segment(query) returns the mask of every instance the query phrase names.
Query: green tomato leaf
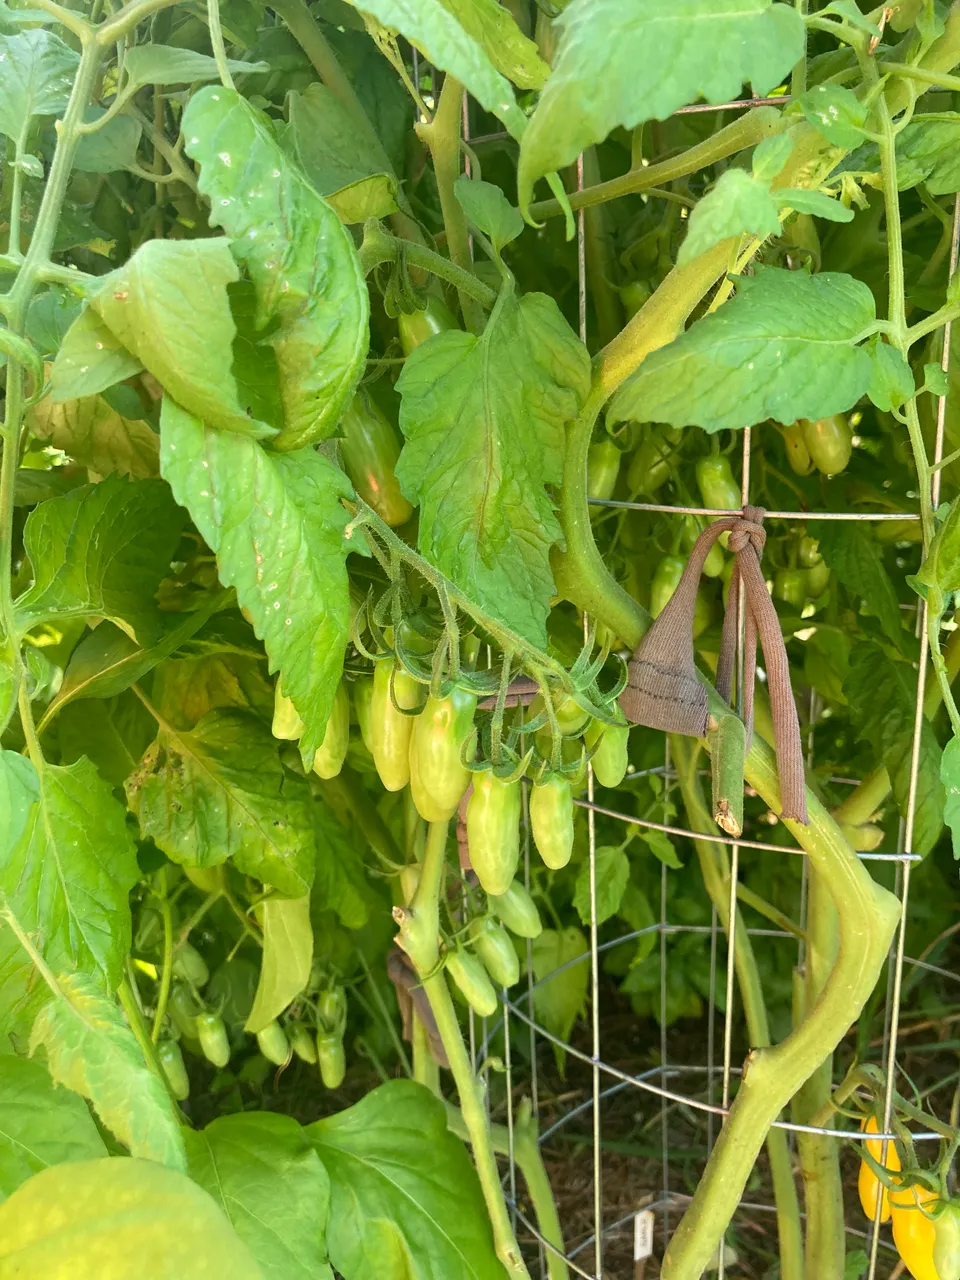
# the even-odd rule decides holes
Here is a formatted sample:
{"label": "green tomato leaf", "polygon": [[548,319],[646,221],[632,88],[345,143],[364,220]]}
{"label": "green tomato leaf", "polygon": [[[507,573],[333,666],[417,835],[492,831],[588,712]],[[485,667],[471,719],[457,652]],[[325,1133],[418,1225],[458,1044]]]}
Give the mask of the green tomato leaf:
{"label": "green tomato leaf", "polygon": [[[834,0],[821,10],[819,16],[830,15],[836,15],[843,18],[857,29],[879,39],[882,35],[882,30],[861,12],[855,0]],[[912,0],[904,0],[908,5]]]}
{"label": "green tomato leaf", "polygon": [[500,188],[494,185],[462,175],[454,184],[454,192],[469,221],[492,240],[495,251],[499,255],[504,246],[516,239],[525,230],[522,215],[511,206]]}
{"label": "green tomato leaf", "polygon": [[0,1056],[0,1200],[5,1199],[34,1174],[50,1166],[72,1161],[82,1161],[107,1156],[106,1148],[87,1107],[77,1095],[55,1086],[47,1070],[40,1063],[10,1055]]}
{"label": "green tomato leaf", "polygon": [[869,352],[853,344],[875,320],[875,301],[867,285],[845,274],[824,272],[814,276],[776,268],[760,268],[754,277],[738,277],[737,296],[716,311],[701,318],[673,342],[651,354],[613,397],[607,422],[627,420],[664,422],[676,427],[700,425],[710,432],[746,427],[770,418],[786,424],[805,417],[814,420],[849,409],[867,389],[874,368]]}
{"label": "green tomato leaf", "polygon": [[210,1197],[189,1178],[150,1160],[108,1158],[61,1165],[36,1174],[0,1207],[0,1267],[11,1276],[96,1276],[98,1280],[121,1280],[130,1275],[133,1258],[138,1280],[181,1280],[204,1275],[230,1276],[230,1280],[267,1280],[264,1274]]}
{"label": "green tomato leaf", "polygon": [[362,855],[364,846],[353,833],[343,826],[325,803],[317,801],[312,805],[316,843],[316,870],[311,895],[311,907],[314,912],[333,911],[347,929],[361,930],[371,917],[371,912],[382,905],[366,876]]}
{"label": "green tomato leaf", "polygon": [[[597,925],[601,924],[618,912],[630,875],[629,861],[624,850],[613,846],[602,846],[596,849],[596,883]],[[583,924],[589,925],[591,920],[590,889],[590,862],[585,862],[581,867],[577,877],[573,902]]]}
{"label": "green tomato leaf", "polygon": [[831,145],[848,150],[858,147],[862,143],[867,114],[866,108],[851,90],[836,85],[822,84],[811,88],[799,98],[798,103],[807,122],[821,134]]}
{"label": "green tomato leaf", "polygon": [[794,139],[790,134],[780,133],[766,138],[758,144],[754,150],[751,162],[751,171],[754,178],[768,187],[784,168],[794,149]]}
{"label": "green tomato leaf", "polygon": [[641,829],[639,833],[641,837],[651,851],[663,864],[672,869],[681,869],[683,865],[678,856],[672,842],[666,833],[653,829]]}
{"label": "green tomato leaf", "polygon": [[689,219],[687,236],[680,248],[677,261],[682,267],[724,240],[747,233],[763,238],[779,234],[781,229],[777,200],[763,183],[740,169],[732,168],[725,172],[710,192],[696,205]]}
{"label": "green tomato leaf", "polygon": [[562,472],[564,425],[578,413],[589,387],[589,358],[551,298],[535,293],[517,299],[512,282],[505,283],[482,337],[451,330],[434,336],[409,355],[397,385],[402,397],[400,425],[407,440],[395,471],[407,498],[420,505],[419,548],[426,558],[490,612],[536,644],[545,645],[545,623],[554,586],[548,551],[560,538],[560,529],[546,485],[559,483]]}
{"label": "green tomato leaf", "polygon": [[43,1046],[52,1079],[90,1100],[104,1123],[133,1154],[176,1169],[186,1169],[186,1157],[176,1110],[158,1074],[146,1063],[142,1052],[116,1004],[82,973],[67,974],[57,975],[59,993],[42,1008],[35,1021],[30,1041],[31,1053]]}
{"label": "green tomato leaf", "polygon": [[[573,926],[562,930],[544,929],[532,943],[533,972],[536,982],[533,993],[534,1009],[538,1021],[552,1034],[562,1040],[567,1040],[576,1020],[584,1012],[589,976],[589,946],[582,932]],[[562,1063],[564,1051],[555,1047],[558,1063]]]}
{"label": "green tomato leaf", "polygon": [[[130,943],[130,912],[127,895],[139,877],[135,848],[127,828],[124,810],[88,759],[66,767],[45,764],[40,776],[28,759],[13,752],[0,752],[0,896],[25,933],[38,940],[47,964],[56,971],[75,971],[92,977],[111,992],[119,984]],[[0,923],[0,1034],[23,1033],[47,995],[13,932]]]}
{"label": "green tomato leaf", "polygon": [[[469,0],[350,0],[355,7],[377,19],[382,25],[399,32],[422,53],[429,63],[460,81],[485,110],[497,117],[515,138],[520,138],[526,126],[526,118],[516,102],[511,85],[499,71],[484,44],[491,25],[480,16],[480,6]],[[488,18],[490,6],[485,5]]]}
{"label": "green tomato leaf", "polygon": [[79,299],[66,289],[59,286],[51,286],[34,297],[28,308],[25,335],[43,358],[50,358],[58,351],[69,328],[80,313],[81,307]]}
{"label": "green tomato leaf", "polygon": [[289,125],[280,135],[280,144],[298,163],[315,189],[332,205],[344,223],[362,222],[366,217],[386,217],[397,209],[396,199],[398,184],[385,151],[365,116],[360,120],[325,86],[315,81],[303,93],[291,92],[284,103]]}
{"label": "green tomato leaf", "polygon": [[925,595],[932,613],[939,618],[945,612],[950,594],[960,590],[960,499],[955,499],[944,520],[939,526],[931,543],[926,556],[915,577],[916,583],[927,589]]}
{"label": "green tomato leaf", "polygon": [[220,710],[209,713],[191,731],[179,731],[166,723],[134,773],[124,783],[130,809],[137,816],[143,836],[151,839],[174,861],[188,866],[213,867],[231,858],[240,870],[294,897],[308,893],[313,873],[314,847],[307,782],[283,769],[277,743],[261,720],[243,711]]}
{"label": "green tomato leaf", "polygon": [[851,222],[855,216],[853,210],[823,192],[801,188],[780,188],[775,194],[780,209],[789,208],[799,213],[803,213],[840,223]]}
{"label": "green tomato leaf", "polygon": [[[89,304],[119,342],[138,358],[171,396],[210,425],[258,438],[273,435],[273,428],[250,417],[238,400],[238,388],[231,368],[235,330],[226,286],[240,277],[228,240],[219,237],[196,240],[150,240],[143,244],[123,267],[112,273]],[[54,394],[60,399],[62,394],[55,383]]]}
{"label": "green tomato leaf", "polygon": [[65,110],[79,61],[78,55],[56,35],[41,29],[33,29],[10,35],[0,35],[0,62],[4,68],[0,80],[0,132],[15,142],[23,137],[31,119],[39,115],[58,116]]}
{"label": "green tomato leaf", "polygon": [[154,600],[160,581],[168,572],[185,519],[163,482],[150,480],[127,481],[112,477],[97,484],[84,486],[39,505],[29,515],[24,530],[24,545],[34,571],[34,583],[16,602],[17,615],[24,630],[44,619],[95,615],[109,619],[142,642],[152,643],[159,638],[161,625]]}
{"label": "green tomato leaf", "polygon": [[468,35],[476,41],[496,68],[521,89],[541,89],[550,75],[550,66],[541,57],[536,43],[523,34],[510,11],[494,0],[442,0],[444,8],[458,20]]}
{"label": "green tomato leaf", "polygon": [[263,951],[259,982],[254,1003],[244,1028],[253,1035],[259,1032],[286,1010],[295,997],[303,991],[309,982],[313,957],[313,934],[310,917],[310,899],[306,896],[299,898],[283,898],[274,896],[266,899],[257,907],[257,917],[263,932]]}
{"label": "green tomato leaf", "polygon": [[575,0],[555,20],[562,33],[553,71],[521,144],[518,179],[520,208],[526,211],[537,179],[569,164],[588,146],[603,141],[617,125],[630,129],[648,119],[665,119],[678,108],[701,98],[715,104],[737,97],[746,81],[762,96],[777,84],[803,55],[804,22],[792,7],[767,0],[740,0],[734,5],[710,0]]}
{"label": "green tomato leaf", "polygon": [[869,398],[878,409],[887,412],[901,407],[905,401],[914,395],[916,389],[912,370],[900,351],[878,338],[872,345],[873,374],[868,390]]}
{"label": "green tomato leaf", "polygon": [[184,1129],[190,1176],[215,1200],[263,1270],[264,1276],[287,1280],[332,1280],[325,1244],[330,1198],[329,1176],[300,1124],[284,1115],[264,1111],[220,1116],[200,1131]]}
{"label": "green tomato leaf", "polygon": [[34,436],[62,451],[77,462],[102,476],[116,474],[136,479],[157,477],[159,473],[159,438],[144,419],[125,419],[99,394],[62,402],[46,397],[29,410],[26,417],[27,425]]}
{"label": "green tomato leaf", "polygon": [[477,1176],[461,1141],[448,1131],[443,1103],[421,1085],[409,1080],[393,1080],[368,1093],[358,1104],[305,1128],[331,1178],[331,1204],[326,1240],[332,1265],[345,1276],[374,1276],[388,1280],[501,1280],[504,1271],[496,1256]]}
{"label": "green tomato leaf", "polygon": [[854,522],[836,522],[822,521],[823,529],[818,529],[820,554],[845,588],[860,597],[866,610],[878,619],[883,632],[898,648],[903,649],[905,637],[902,625],[898,598],[883,563],[880,546]]}
{"label": "green tomato leaf", "polygon": [[[890,652],[870,642],[862,642],[853,646],[850,656],[850,670],[842,686],[859,739],[879,750],[890,777],[894,797],[902,817],[906,817],[909,799],[917,685],[917,675],[912,663],[892,660]],[[922,722],[913,852],[927,854],[933,849],[942,831],[944,810],[944,790],[940,780],[941,750],[928,720]]]}
{"label": "green tomato leaf", "polygon": [[[74,167],[84,172],[104,174],[128,169],[136,165],[138,148],[142,131],[140,123],[131,116],[120,113],[92,133],[82,135],[73,160]],[[106,111],[96,107],[89,107],[83,116],[86,123],[93,123],[105,115]]]}
{"label": "green tomato leaf", "polygon": [[51,372],[52,397],[54,401],[70,401],[96,394],[141,372],[144,367],[140,360],[131,355],[100,318],[96,311],[87,306],[69,327],[60,344]]}
{"label": "green tomato leaf", "polygon": [[896,136],[897,177],[899,190],[904,190],[923,182],[932,196],[960,192],[960,113],[946,112],[918,116]]}
{"label": "green tomato leaf", "polygon": [[95,766],[101,777],[113,787],[122,787],[124,781],[137,766],[156,734],[156,723],[134,693],[127,691],[113,699],[97,699],[83,706],[78,703],[64,707],[58,716],[56,725],[61,764],[71,764],[86,756]]}
{"label": "green tomato leaf", "polygon": [[[187,48],[149,43],[136,46],[128,50],[123,62],[124,86],[127,91],[144,85],[192,84],[220,79],[220,73],[214,58]],[[227,59],[227,66],[231,73],[238,76],[268,72],[271,67],[266,62],[242,62]]]}
{"label": "green tomato leaf", "polygon": [[349,589],[345,560],[350,547],[343,535],[348,517],[339,500],[354,494],[347,478],[327,458],[309,448],[290,455],[268,452],[247,437],[205,429],[199,420],[165,397],[161,414],[161,472],[217,557],[221,583],[236,587],[239,604],[250,611],[257,634],[264,642],[272,671],[280,670],[284,692],[291,698],[305,726],[299,745],[307,768],[321,743],[341,674],[349,627]]}
{"label": "green tomato leaf", "polygon": [[944,822],[950,827],[953,853],[955,859],[960,859],[960,738],[952,737],[943,750],[940,766],[940,780],[945,793]]}
{"label": "green tomato leaf", "polygon": [[[188,154],[200,165],[200,189],[211,201],[210,221],[231,236],[234,256],[252,279],[257,295],[256,327],[271,330],[265,339],[275,350],[286,426],[272,443],[279,450],[293,450],[333,434],[342,409],[353,394],[362,373],[368,346],[368,293],[353,240],[336,215],[279,146],[268,120],[232,89],[208,87],[192,96],[181,122]],[[207,415],[170,389],[173,398],[202,417]]]}

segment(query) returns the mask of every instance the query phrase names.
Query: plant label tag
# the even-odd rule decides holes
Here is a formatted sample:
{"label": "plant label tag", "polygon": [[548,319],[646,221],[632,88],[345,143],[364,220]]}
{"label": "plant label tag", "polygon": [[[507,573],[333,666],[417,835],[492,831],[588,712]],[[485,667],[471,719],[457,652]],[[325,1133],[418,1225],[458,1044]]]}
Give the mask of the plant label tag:
{"label": "plant label tag", "polygon": [[654,1214],[652,1210],[647,1209],[638,1212],[635,1216],[634,1247],[634,1257],[635,1261],[645,1260],[653,1255]]}

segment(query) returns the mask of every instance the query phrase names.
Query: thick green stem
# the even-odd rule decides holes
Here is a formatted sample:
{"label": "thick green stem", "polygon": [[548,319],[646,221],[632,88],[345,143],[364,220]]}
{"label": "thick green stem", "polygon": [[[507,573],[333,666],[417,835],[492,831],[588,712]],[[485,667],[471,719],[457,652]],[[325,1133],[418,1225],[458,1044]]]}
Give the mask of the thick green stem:
{"label": "thick green stem", "polygon": [[[472,270],[468,228],[464,212],[454,192],[454,185],[461,173],[460,148],[463,86],[448,74],[444,81],[434,119],[430,123],[417,125],[417,133],[431,153],[451,261],[465,273]],[[460,285],[458,294],[465,325],[470,332],[479,333],[483,327],[483,316],[477,300]]]}
{"label": "thick green stem", "polygon": [[[569,193],[571,209],[587,208],[627,195],[643,192],[695,172],[759,143],[765,138],[784,131],[786,126],[779,111],[771,107],[752,109],[703,142],[666,161],[643,168],[636,168],[617,179],[589,186],[583,192]],[[558,199],[551,199],[532,204],[530,211],[531,218],[538,222],[544,218],[561,215],[564,211]]]}
{"label": "thick green stem", "polygon": [[430,822],[419,882],[410,907],[395,906],[393,914],[399,926],[398,942],[410,957],[429,1001],[456,1085],[464,1121],[474,1153],[474,1159],[492,1226],[497,1254],[509,1275],[529,1279],[512,1228],[501,1184],[481,1087],[472,1067],[443,970],[439,966],[439,898],[444,880],[447,822]]}
{"label": "thick green stem", "polygon": [[[803,1240],[798,1201],[786,1133],[780,1129],[770,1129],[766,1142],[776,1205],[782,1280],[803,1280]],[[734,947],[736,974],[750,1044],[755,1049],[765,1048],[772,1043],[759,969],[751,940],[738,913],[735,923]],[[680,789],[690,828],[708,834],[712,832],[713,825],[696,770],[699,751],[691,739],[671,734],[670,751],[676,764]],[[730,865],[725,846],[697,839],[694,843],[705,887],[725,932],[729,937],[730,919]]]}
{"label": "thick green stem", "polygon": [[368,123],[366,113],[351,82],[344,72],[333,50],[317,24],[304,0],[278,0],[270,6],[286,25],[324,84],[345,107],[358,118]]}
{"label": "thick green stem", "polygon": [[[460,291],[464,291],[488,308],[496,301],[497,293],[470,271],[463,269],[450,260],[422,245],[403,240],[402,247],[407,264],[429,272],[453,285]],[[396,261],[401,247],[401,240],[386,234],[374,219],[365,225],[364,238],[359,251],[360,262],[365,275],[382,263]]]}
{"label": "thick green stem", "polygon": [[128,1024],[143,1054],[148,1066],[158,1075],[173,1103],[175,1109],[179,1114],[179,1102],[173,1092],[162,1066],[139,1004],[129,980],[125,978],[120,983],[117,994]]}

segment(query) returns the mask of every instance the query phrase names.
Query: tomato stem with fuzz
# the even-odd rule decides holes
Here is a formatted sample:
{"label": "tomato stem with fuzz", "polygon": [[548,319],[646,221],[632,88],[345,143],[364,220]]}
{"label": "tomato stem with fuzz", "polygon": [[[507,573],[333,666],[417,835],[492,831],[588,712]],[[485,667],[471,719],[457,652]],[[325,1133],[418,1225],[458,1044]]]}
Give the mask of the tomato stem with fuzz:
{"label": "tomato stem with fuzz", "polygon": [[398,941],[412,961],[431,1007],[456,1085],[465,1126],[467,1130],[493,1231],[497,1255],[511,1276],[529,1278],[512,1229],[500,1179],[481,1087],[473,1071],[444,973],[439,967],[439,900],[444,878],[448,822],[430,822],[419,882],[410,907],[395,907],[393,914],[399,926]]}
{"label": "tomato stem with fuzz", "polygon": [[151,1034],[152,1041],[155,1045],[159,1041],[169,998],[172,980],[173,952],[173,922],[171,905],[167,890],[167,875],[165,867],[161,872],[162,880],[162,893],[157,894],[163,927],[163,948],[160,983]]}
{"label": "tomato stem with fuzz", "polygon": [[[451,261],[465,272],[472,272],[472,263],[466,218],[454,191],[454,184],[461,174],[460,151],[463,86],[448,73],[444,79],[435,115],[431,122],[417,124],[416,131],[431,153]],[[471,333],[480,333],[483,328],[483,314],[475,298],[463,286],[458,286],[458,293],[465,326]]]}
{"label": "tomato stem with fuzz", "polygon": [[[765,1138],[774,1190],[782,1280],[803,1280],[803,1237],[798,1200],[787,1137],[783,1130],[771,1129]],[[750,1045],[757,1049],[770,1046],[771,1036],[759,968],[751,939],[738,912],[735,921],[734,951],[737,980]],[[670,752],[676,766],[681,795],[691,829],[709,835],[713,830],[713,823],[697,773],[700,747],[689,738],[670,735]],[[704,884],[725,933],[730,936],[730,862],[725,845],[695,839],[694,843]]]}
{"label": "tomato stem with fuzz", "polygon": [[492,307],[497,297],[497,292],[469,271],[425,246],[404,241],[385,232],[376,219],[368,219],[364,225],[364,237],[358,252],[363,271],[366,276],[379,265],[397,260],[401,250],[408,265],[421,268],[446,281],[487,307]]}

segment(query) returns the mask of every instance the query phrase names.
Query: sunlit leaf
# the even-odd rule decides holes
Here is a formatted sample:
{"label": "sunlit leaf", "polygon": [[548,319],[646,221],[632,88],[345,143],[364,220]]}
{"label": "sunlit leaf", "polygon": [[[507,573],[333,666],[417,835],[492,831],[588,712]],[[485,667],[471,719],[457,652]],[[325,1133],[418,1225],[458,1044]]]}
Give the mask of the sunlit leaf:
{"label": "sunlit leaf", "polygon": [[263,951],[259,984],[253,1006],[244,1029],[253,1034],[261,1031],[284,1011],[309,982],[313,955],[313,933],[310,918],[310,901],[308,897],[288,898],[273,896],[261,903],[257,909],[257,917],[263,931]]}
{"label": "sunlit leaf", "polygon": [[689,218],[687,235],[678,253],[678,263],[684,265],[726,239],[746,233],[763,238],[780,233],[780,221],[777,201],[766,185],[740,169],[733,168],[726,171],[714,187],[697,205]]}

